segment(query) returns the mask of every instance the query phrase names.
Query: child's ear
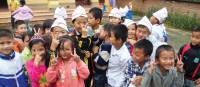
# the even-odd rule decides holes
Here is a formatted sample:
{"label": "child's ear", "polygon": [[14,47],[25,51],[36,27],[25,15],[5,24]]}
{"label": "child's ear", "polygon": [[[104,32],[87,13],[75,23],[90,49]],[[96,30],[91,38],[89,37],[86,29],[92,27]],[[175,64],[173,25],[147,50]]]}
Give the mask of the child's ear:
{"label": "child's ear", "polygon": [[96,19],[97,23],[100,24],[101,22],[101,20],[100,19]]}

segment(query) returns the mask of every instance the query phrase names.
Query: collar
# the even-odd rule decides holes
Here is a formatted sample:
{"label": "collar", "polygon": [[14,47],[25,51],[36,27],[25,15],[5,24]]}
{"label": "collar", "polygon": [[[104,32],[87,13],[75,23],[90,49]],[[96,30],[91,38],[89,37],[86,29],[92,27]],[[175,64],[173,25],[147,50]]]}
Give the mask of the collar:
{"label": "collar", "polygon": [[6,60],[10,60],[14,59],[15,55],[15,52],[13,52],[8,56],[1,54],[0,53],[0,58]]}

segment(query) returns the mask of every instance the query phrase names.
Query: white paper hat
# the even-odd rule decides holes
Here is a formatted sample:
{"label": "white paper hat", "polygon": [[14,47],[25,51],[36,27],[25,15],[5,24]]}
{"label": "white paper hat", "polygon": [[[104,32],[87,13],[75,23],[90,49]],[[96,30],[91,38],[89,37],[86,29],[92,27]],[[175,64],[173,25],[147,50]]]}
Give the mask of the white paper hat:
{"label": "white paper hat", "polygon": [[120,20],[122,16],[121,13],[118,8],[113,8],[109,14],[109,16],[116,17],[116,18],[120,18]]}
{"label": "white paper hat", "polygon": [[63,18],[57,18],[54,22],[51,27],[51,30],[53,27],[57,27],[56,26],[64,29],[68,31],[67,25],[66,22]]}
{"label": "white paper hat", "polygon": [[134,21],[129,19],[125,19],[124,23],[123,24],[127,26],[127,27],[131,25],[132,24],[137,23],[135,22]]}
{"label": "white paper hat", "polygon": [[159,23],[163,23],[166,19],[168,16],[168,12],[166,8],[166,7],[163,8],[154,13],[153,12],[153,16],[157,18],[159,21]]}
{"label": "white paper hat", "polygon": [[138,22],[138,25],[143,25],[145,26],[150,30],[148,31],[152,32],[152,25],[148,18],[145,16]]}
{"label": "white paper hat", "polygon": [[78,6],[74,11],[72,15],[72,20],[76,19],[76,18],[81,16],[86,17],[87,17],[86,11],[85,10],[82,6]]}
{"label": "white paper hat", "polygon": [[63,7],[57,7],[54,14],[54,18],[61,18],[66,19],[67,17],[67,13],[65,8]]}
{"label": "white paper hat", "polygon": [[126,16],[127,12],[128,14],[129,9],[127,5],[123,8],[120,7],[119,11],[120,11],[122,16]]}

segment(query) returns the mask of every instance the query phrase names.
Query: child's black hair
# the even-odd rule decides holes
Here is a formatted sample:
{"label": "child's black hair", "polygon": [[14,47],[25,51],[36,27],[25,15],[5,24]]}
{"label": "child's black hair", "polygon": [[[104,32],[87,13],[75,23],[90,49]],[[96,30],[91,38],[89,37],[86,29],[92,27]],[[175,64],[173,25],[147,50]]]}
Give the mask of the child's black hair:
{"label": "child's black hair", "polygon": [[25,24],[25,21],[21,20],[17,20],[14,25],[14,28],[17,29],[19,25]]}
{"label": "child's black hair", "polygon": [[43,28],[43,30],[47,28],[51,28],[52,25],[54,21],[53,19],[48,19],[44,21],[42,26]]}
{"label": "child's black hair", "polygon": [[137,28],[143,28],[148,29],[146,26],[142,25],[137,25]]}
{"label": "child's black hair", "polygon": [[200,25],[196,26],[194,26],[194,29],[193,27],[192,32],[200,32]]}
{"label": "child's black hair", "polygon": [[113,32],[116,39],[121,39],[123,43],[126,42],[128,35],[128,30],[126,26],[122,24],[117,24],[119,25],[115,25],[111,30],[111,32]]}
{"label": "child's black hair", "polygon": [[174,52],[174,58],[175,56],[175,52],[174,48],[170,45],[162,45],[158,47],[156,51],[155,58],[158,59],[159,59],[160,55],[161,52],[166,51],[170,51]]}
{"label": "child's black hair", "polygon": [[20,0],[20,5],[23,6],[26,4],[25,0]]}
{"label": "child's black hair", "polygon": [[23,43],[27,35],[31,40],[31,37],[34,35],[31,33],[27,33],[27,32],[23,34],[22,37],[22,39]]}
{"label": "child's black hair", "polygon": [[145,56],[151,56],[151,55],[153,51],[153,45],[149,40],[145,39],[142,39],[138,41],[134,44],[134,48],[138,48],[143,50],[145,54]]}
{"label": "child's black hair", "polygon": [[12,31],[8,29],[0,29],[0,37],[8,37],[12,39],[14,38],[14,35]]}
{"label": "child's black hair", "polygon": [[89,12],[90,13],[91,13],[96,20],[99,19],[100,19],[100,23],[101,22],[103,15],[103,13],[101,9],[97,7],[94,7],[90,9]]}
{"label": "child's black hair", "polygon": [[35,44],[42,43],[46,51],[45,52],[45,56],[44,54],[45,60],[45,66],[48,67],[49,65],[50,60],[50,56],[47,50],[47,47],[44,40],[40,39],[33,39],[35,40],[31,40],[29,43],[29,49],[31,50],[33,45]]}
{"label": "child's black hair", "polygon": [[111,36],[111,29],[112,29],[114,25],[110,23],[106,23],[103,27],[104,31],[108,32],[108,35]]}
{"label": "child's black hair", "polygon": [[[40,28],[40,30],[44,30],[42,29],[43,28],[41,24],[36,24],[33,27],[32,31],[34,34],[38,32]],[[35,28],[35,31],[34,31]],[[35,31],[37,31],[35,32]]]}
{"label": "child's black hair", "polygon": [[72,52],[74,55],[74,49],[75,45],[74,47],[74,41],[72,37],[67,35],[65,35],[59,38],[59,42],[60,42],[57,48],[58,52],[61,50],[61,47],[64,48],[64,44],[66,41],[70,41],[71,43]]}

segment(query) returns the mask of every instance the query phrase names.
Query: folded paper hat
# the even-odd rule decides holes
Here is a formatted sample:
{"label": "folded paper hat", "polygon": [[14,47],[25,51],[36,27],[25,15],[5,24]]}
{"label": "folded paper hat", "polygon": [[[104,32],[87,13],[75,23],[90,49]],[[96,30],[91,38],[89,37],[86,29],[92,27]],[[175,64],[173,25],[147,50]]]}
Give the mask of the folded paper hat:
{"label": "folded paper hat", "polygon": [[66,19],[67,17],[67,13],[65,8],[63,7],[57,7],[54,14],[54,18],[62,18]]}
{"label": "folded paper hat", "polygon": [[143,25],[148,28],[149,31],[152,32],[152,25],[148,18],[145,16],[138,22],[138,25]]}
{"label": "folded paper hat", "polygon": [[166,19],[168,16],[168,12],[166,8],[166,7],[163,8],[154,13],[153,12],[153,16],[157,18],[159,22],[159,23],[163,23]]}
{"label": "folded paper hat", "polygon": [[137,23],[135,22],[134,21],[129,19],[125,19],[124,23],[122,24],[126,25],[126,27],[130,26],[132,24]]}
{"label": "folded paper hat", "polygon": [[56,26],[64,29],[68,31],[67,25],[66,22],[63,18],[57,18],[54,22],[51,27],[51,30],[53,27],[57,27]]}
{"label": "folded paper hat", "polygon": [[73,20],[81,16],[86,17],[87,17],[87,15],[85,10],[82,6],[78,6],[74,11],[72,14],[72,20]]}
{"label": "folded paper hat", "polygon": [[113,8],[109,14],[109,16],[114,17],[121,19],[122,15],[118,8]]}

